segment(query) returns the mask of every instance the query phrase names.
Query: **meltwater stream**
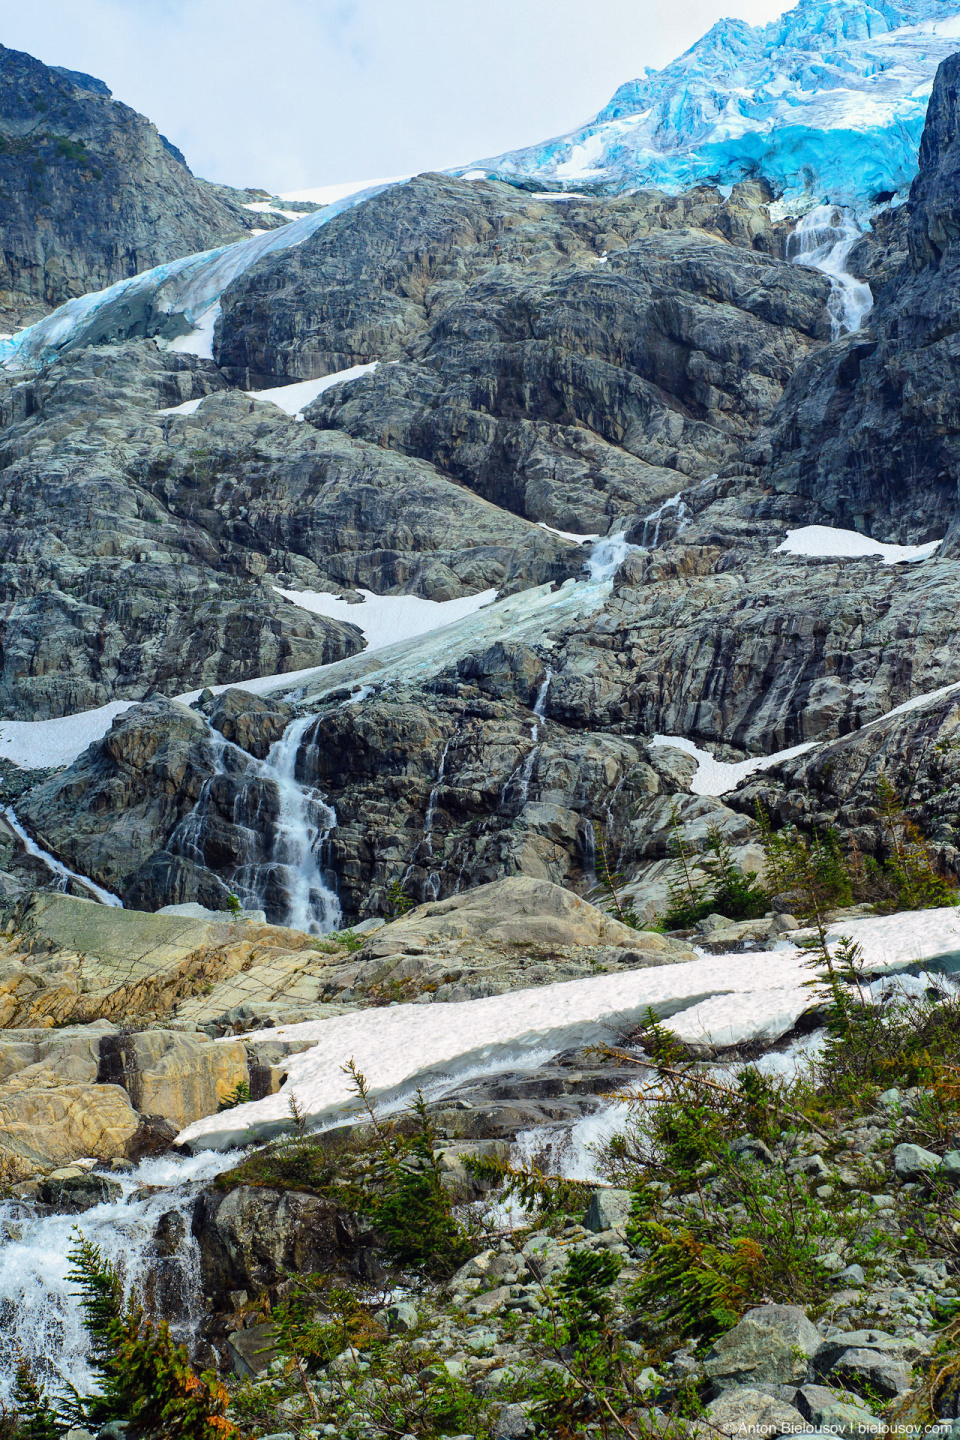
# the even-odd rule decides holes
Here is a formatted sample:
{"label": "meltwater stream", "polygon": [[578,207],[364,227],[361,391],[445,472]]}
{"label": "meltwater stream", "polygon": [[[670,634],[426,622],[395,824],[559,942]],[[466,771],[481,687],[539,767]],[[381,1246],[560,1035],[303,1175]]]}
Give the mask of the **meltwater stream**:
{"label": "meltwater stream", "polygon": [[[197,1244],[191,1234],[191,1215],[197,1188],[237,1161],[238,1152],[216,1154],[207,1150],[190,1159],[165,1157],[145,1161],[128,1173],[111,1176],[122,1185],[122,1197],[81,1214],[36,1216],[20,1201],[9,1201],[0,1206],[0,1402],[9,1403],[19,1353],[23,1355],[55,1394],[70,1384],[87,1393],[96,1381],[86,1361],[88,1338],[81,1319],[68,1256],[78,1231],[100,1248],[102,1254],[121,1269],[126,1282],[148,1303],[152,1295],[176,1338],[189,1344],[196,1334],[203,1307]],[[166,1217],[164,1229],[174,1242],[158,1247],[155,1238],[160,1217]]]}
{"label": "meltwater stream", "polygon": [[851,251],[863,234],[853,212],[846,207],[823,205],[815,208],[802,217],[787,240],[787,259],[794,263],[816,268],[826,275],[832,286],[827,308],[831,319],[831,338],[835,340],[844,332],[857,332],[874,304],[869,284],[858,280],[847,271],[846,267]]}
{"label": "meltwater stream", "polygon": [[184,818],[168,842],[169,850],[205,867],[208,863],[207,846],[222,844],[221,834],[226,810],[237,863],[222,876],[245,908],[264,909],[271,921],[311,933],[325,933],[337,928],[341,918],[340,902],[322,867],[323,847],[336,822],[336,813],[319,792],[298,776],[298,769],[309,768],[312,746],[304,738],[317,716],[308,714],[292,722],[262,762],[235,746],[211,726],[208,733],[214,759],[214,774],[204,783],[194,809]]}

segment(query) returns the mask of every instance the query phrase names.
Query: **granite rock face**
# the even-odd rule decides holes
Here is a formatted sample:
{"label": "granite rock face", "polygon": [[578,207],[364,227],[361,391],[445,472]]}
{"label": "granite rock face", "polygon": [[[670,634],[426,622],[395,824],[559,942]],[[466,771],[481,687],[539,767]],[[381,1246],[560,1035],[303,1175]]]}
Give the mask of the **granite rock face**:
{"label": "granite rock face", "polygon": [[0,236],[0,319],[7,330],[32,321],[70,298],[99,289],[165,261],[240,239],[262,219],[190,173],[182,156],[145,118],[113,98],[105,85],[89,76],[46,66],[27,54],[2,47],[0,51],[0,182],[5,197]]}
{"label": "granite rock face", "polygon": [[306,412],[311,423],[424,459],[498,506],[564,530],[602,531],[678,489],[683,475],[703,478],[719,468],[769,415],[798,359],[824,334],[824,277],[783,263],[759,186],[740,186],[729,204],[708,188],[674,200],[651,191],[613,201],[551,202],[501,185],[425,174],[336,219],[305,243],[254,268],[228,288],[217,333],[217,358],[228,377],[247,385],[327,374],[371,359],[389,363],[354,383],[330,388]]}
{"label": "granite rock face", "polygon": [[[291,778],[314,807],[318,863],[349,921],[390,914],[392,887],[425,904],[515,876],[590,895],[606,863],[625,872],[638,910],[649,918],[666,904],[674,810],[695,853],[717,826],[747,869],[759,868],[752,802],[760,797],[776,817],[836,823],[876,854],[875,782],[880,768],[915,788],[947,868],[956,862],[951,751],[923,737],[951,734],[950,714],[885,716],[906,701],[960,681],[954,541],[916,566],[780,553],[786,529],[837,521],[918,539],[944,533],[956,515],[948,359],[899,387],[877,365],[926,365],[950,293],[955,99],[949,64],[938,80],[911,209],[880,220],[851,260],[876,289],[871,329],[830,342],[824,275],[790,263],[759,187],[556,200],[499,184],[421,175],[338,216],[301,245],[265,258],[228,287],[211,362],[139,342],[76,349],[36,375],[0,383],[2,585],[0,701],[19,718],[53,717],[119,699],[142,702],[71,766],[11,792],[18,813],[42,846],[141,909],[194,901],[218,909],[251,872],[271,922],[289,918],[284,879]],[[364,656],[360,628],[295,607],[283,590],[457,599],[491,590],[520,601],[535,586],[560,595],[537,629],[510,618],[399,670],[386,652]],[[816,747],[721,798],[695,793],[693,763],[652,744],[655,735],[687,737],[732,762],[805,743]],[[299,421],[269,402],[271,388],[376,360],[376,370],[321,392]],[[157,696],[276,674],[271,694],[206,696],[192,710]],[[270,751],[295,719],[304,730],[284,781],[271,768]],[[901,402],[912,386],[935,421],[933,440]],[[598,557],[577,536],[606,536],[609,584],[600,589]],[[888,425],[924,456],[874,443]],[[36,883],[38,861],[19,858],[11,884]],[[332,673],[289,684],[284,675],[333,663]]]}

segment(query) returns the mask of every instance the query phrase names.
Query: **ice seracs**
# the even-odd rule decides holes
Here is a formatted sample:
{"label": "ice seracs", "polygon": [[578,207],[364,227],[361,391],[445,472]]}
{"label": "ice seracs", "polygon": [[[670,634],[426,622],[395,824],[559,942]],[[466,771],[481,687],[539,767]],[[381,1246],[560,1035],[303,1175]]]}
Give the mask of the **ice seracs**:
{"label": "ice seracs", "polygon": [[801,210],[829,199],[861,211],[907,190],[917,168],[917,152],[932,81],[939,62],[955,51],[960,33],[960,4],[953,0],[804,0],[766,26],[754,27],[739,19],[723,19],[672,64],[625,83],[591,122],[563,135],[475,163],[486,174],[531,178],[562,187],[596,187],[617,193],[644,186],[676,191],[703,183],[729,184],[762,178]]}

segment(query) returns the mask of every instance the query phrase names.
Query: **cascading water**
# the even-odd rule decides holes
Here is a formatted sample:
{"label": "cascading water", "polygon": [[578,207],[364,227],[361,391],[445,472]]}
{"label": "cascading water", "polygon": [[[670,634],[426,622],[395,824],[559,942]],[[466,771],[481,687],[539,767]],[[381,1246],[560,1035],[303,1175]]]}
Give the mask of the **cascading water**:
{"label": "cascading water", "polygon": [[641,542],[641,548],[656,548],[659,540],[661,526],[664,516],[671,510],[676,510],[677,534],[682,529],[688,514],[687,506],[679,493],[662,502],[660,506],[648,516],[644,518]]}
{"label": "cascading water", "polygon": [[593,581],[603,581],[611,579],[628,554],[640,553],[643,548],[626,542],[625,531],[620,531],[594,543],[586,563],[586,567]]}
{"label": "cascading water", "polygon": [[[279,741],[275,742],[262,766],[262,777],[275,780],[279,803],[272,854],[265,868],[279,879],[288,897],[287,925],[312,933],[323,933],[337,928],[341,918],[340,900],[322,872],[320,861],[324,844],[337,822],[335,811],[316,790],[299,782],[296,775],[298,758],[305,734],[317,717],[308,715],[292,723]],[[255,885],[258,895],[264,895],[267,879],[266,874]],[[308,755],[317,748],[315,744],[306,747]]]}
{"label": "cascading water", "polygon": [[322,869],[323,846],[336,823],[336,813],[316,789],[298,780],[297,770],[301,749],[305,747],[307,768],[313,746],[304,746],[304,736],[317,717],[309,714],[291,723],[261,762],[224,739],[213,727],[208,728],[214,772],[204,783],[193,811],[182,821],[168,843],[169,850],[207,867],[207,846],[216,842],[225,817],[228,821],[236,864],[222,876],[246,908],[264,909],[272,920],[314,934],[337,929],[341,919],[340,901]]}
{"label": "cascading water", "polygon": [[11,807],[5,807],[2,813],[20,840],[28,854],[40,860],[58,878],[59,888],[65,890],[69,881],[76,881],[101,903],[108,906],[122,908],[122,901],[116,896],[88,878],[70,869],[60,861],[37,845],[20,823]]}
{"label": "cascading water", "polygon": [[787,241],[787,259],[793,263],[816,268],[826,275],[832,285],[827,309],[831,320],[832,339],[837,339],[843,332],[857,332],[874,304],[869,284],[858,280],[847,271],[846,266],[851,250],[863,234],[854,213],[846,207],[825,205],[816,207],[801,218]]}
{"label": "cascading water", "polygon": [[[433,845],[432,836],[439,795],[445,776],[447,757],[455,735],[451,735],[444,745],[434,783],[429,794],[424,823],[423,845],[425,849],[425,859],[433,858]],[[424,899],[438,900],[442,874],[438,870],[428,872],[424,888],[425,892]]]}
{"label": "cascading water", "polygon": [[[192,1344],[203,1314],[198,1247],[191,1235],[191,1213],[198,1185],[236,1163],[238,1156],[205,1151],[190,1159],[166,1157],[144,1161],[132,1172],[111,1176],[122,1185],[122,1196],[79,1215],[34,1215],[18,1200],[0,1206],[0,1401],[9,1401],[19,1353],[26,1358],[37,1375],[56,1393],[70,1384],[85,1392],[96,1386],[87,1362],[88,1340],[76,1296],[76,1285],[68,1279],[69,1258],[77,1230],[99,1247],[104,1257],[121,1267],[127,1287],[133,1286],[145,1301],[154,1293],[158,1309],[169,1322],[176,1339]],[[154,1239],[160,1217],[175,1212],[180,1238],[171,1255],[159,1258]]]}

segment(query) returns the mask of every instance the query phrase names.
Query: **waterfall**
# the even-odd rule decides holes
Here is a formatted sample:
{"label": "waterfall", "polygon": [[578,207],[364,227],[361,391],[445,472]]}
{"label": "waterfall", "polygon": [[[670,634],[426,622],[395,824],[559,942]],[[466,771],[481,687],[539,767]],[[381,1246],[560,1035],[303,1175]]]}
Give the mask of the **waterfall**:
{"label": "waterfall", "polygon": [[[18,1354],[22,1352],[40,1378],[56,1393],[70,1384],[85,1392],[95,1387],[95,1377],[87,1366],[88,1337],[82,1322],[75,1284],[67,1278],[75,1228],[100,1248],[105,1257],[122,1269],[127,1288],[132,1285],[146,1302],[152,1291],[159,1312],[169,1321],[175,1338],[191,1347],[197,1336],[203,1308],[198,1246],[191,1234],[191,1214],[197,1187],[237,1162],[239,1155],[205,1151],[193,1158],[165,1157],[144,1161],[133,1171],[110,1176],[121,1184],[123,1193],[116,1201],[104,1203],[80,1215],[34,1215],[22,1201],[7,1201],[0,1206],[0,1402],[9,1403]],[[182,1237],[169,1258],[159,1258],[153,1242],[159,1219],[173,1211],[179,1218]]]}
{"label": "waterfall", "polygon": [[545,671],[545,677],[538,691],[533,709],[533,713],[536,718],[531,731],[531,739],[536,742],[539,735],[539,720],[544,718],[546,699],[553,676],[553,670],[548,666]]}
{"label": "waterfall", "polygon": [[60,861],[37,845],[20,823],[11,807],[5,807],[2,812],[5,818],[20,840],[28,854],[42,861],[52,873],[56,875],[60,883],[58,888],[65,890],[69,880],[73,880],[85,888],[101,903],[108,906],[122,908],[122,901],[116,896],[88,878],[70,869]]}
{"label": "waterfall", "polygon": [[[457,731],[447,739],[443,749],[434,783],[429,794],[424,823],[423,843],[426,847],[426,858],[433,858],[432,834],[439,794],[444,780],[448,753]],[[438,870],[428,872],[424,888],[426,892],[424,898],[436,901],[439,897],[441,874]]]}
{"label": "waterfall", "polygon": [[624,530],[593,543],[586,565],[592,581],[604,581],[612,578],[627,555],[631,553],[641,553],[642,547],[627,543]]}
{"label": "waterfall", "polygon": [[[667,499],[655,510],[651,514],[644,518],[641,544],[641,548],[655,548],[658,544],[662,519],[670,510],[675,510],[678,523],[677,534],[681,530],[688,514],[687,506],[679,493]],[[653,529],[652,535],[648,536],[648,532],[652,524]]]}
{"label": "waterfall", "polygon": [[501,793],[501,806],[506,805],[511,788],[516,784],[518,812],[522,810],[527,801],[534,767],[542,746],[538,745],[540,727],[539,723],[544,717],[547,696],[553,676],[553,670],[548,665],[545,672],[545,677],[539,687],[533,708],[534,722],[531,727],[530,738],[533,746],[524,759],[510,774]]}
{"label": "waterfall", "polygon": [[311,933],[325,933],[339,927],[342,912],[336,893],[321,868],[323,847],[337,822],[335,811],[316,789],[297,780],[297,763],[305,733],[318,717],[309,714],[291,723],[261,762],[208,728],[215,772],[204,783],[193,811],[180,823],[167,845],[170,851],[208,867],[207,845],[217,845],[226,806],[236,863],[222,874],[225,883],[232,887],[245,908],[264,909],[273,921]]}
{"label": "waterfall", "polygon": [[260,868],[254,886],[259,896],[264,897],[271,878],[278,878],[288,897],[286,924],[311,933],[323,933],[337,928],[341,919],[341,907],[335,891],[328,883],[320,867],[323,846],[337,822],[335,811],[314,788],[300,784],[296,777],[297,761],[304,734],[317,717],[308,715],[288,726],[282,738],[273,744],[261,768],[262,779],[273,779],[277,789],[279,806],[270,861]]}
{"label": "waterfall", "polygon": [[835,340],[844,332],[857,332],[874,304],[869,284],[856,279],[845,269],[851,250],[863,234],[854,213],[846,207],[823,205],[815,208],[800,219],[787,241],[787,259],[794,263],[816,268],[826,275],[832,285],[827,307],[831,322],[831,338]]}

